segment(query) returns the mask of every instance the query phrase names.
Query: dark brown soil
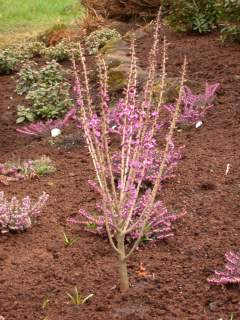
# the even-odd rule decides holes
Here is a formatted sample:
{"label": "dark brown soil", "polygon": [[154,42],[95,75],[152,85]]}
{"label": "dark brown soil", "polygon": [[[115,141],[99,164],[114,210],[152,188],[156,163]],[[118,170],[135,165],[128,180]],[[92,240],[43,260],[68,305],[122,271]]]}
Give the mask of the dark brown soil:
{"label": "dark brown soil", "polygon": [[[16,195],[20,197],[27,195],[36,197],[44,190],[50,194],[50,199],[44,213],[33,228],[24,233],[0,235],[0,314],[7,320],[89,320],[103,320],[120,319],[125,320],[174,319],[183,320],[220,319],[229,320],[232,313],[235,319],[240,319],[240,288],[227,288],[209,285],[206,279],[216,269],[224,266],[224,252],[239,249],[240,221],[240,157],[240,84],[240,47],[233,45],[221,45],[215,34],[203,37],[169,35],[170,44],[168,65],[169,75],[178,77],[184,54],[188,56],[188,77],[204,85],[205,81],[222,83],[216,102],[216,107],[209,112],[201,128],[178,132],[176,138],[179,144],[185,144],[184,158],[180,163],[176,171],[177,177],[164,185],[162,197],[168,207],[179,210],[186,208],[187,214],[184,219],[175,224],[175,236],[169,240],[156,243],[150,243],[136,253],[129,262],[129,268],[132,287],[128,294],[121,295],[115,286],[118,280],[114,256],[106,240],[82,231],[80,227],[67,224],[67,218],[77,215],[79,206],[92,210],[95,208],[96,196],[86,182],[94,175],[86,148],[79,138],[75,144],[68,143],[67,147],[52,145],[46,140],[33,139],[16,133],[15,116],[15,107],[22,100],[14,94],[15,80],[9,76],[0,77],[0,162],[15,158],[27,159],[45,154],[51,157],[57,167],[56,173],[37,180],[14,182],[7,186],[0,186],[8,196]],[[72,293],[76,286],[82,294],[95,294],[89,303],[74,307],[66,293]],[[141,40],[138,52],[141,64],[145,65],[146,56],[151,40],[147,38]],[[70,247],[64,247],[63,231],[72,236],[80,235],[80,240]],[[151,276],[147,278],[139,278],[137,273],[141,261]],[[230,166],[230,172],[226,177],[225,172],[228,162]],[[41,306],[48,297],[49,303],[45,309]]]}

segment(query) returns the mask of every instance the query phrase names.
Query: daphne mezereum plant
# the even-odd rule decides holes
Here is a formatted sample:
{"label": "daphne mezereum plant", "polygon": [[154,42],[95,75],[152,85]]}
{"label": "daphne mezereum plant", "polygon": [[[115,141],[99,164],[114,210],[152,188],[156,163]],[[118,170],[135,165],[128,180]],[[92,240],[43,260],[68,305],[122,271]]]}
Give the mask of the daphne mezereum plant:
{"label": "daphne mezereum plant", "polygon": [[240,254],[239,252],[235,253],[230,251],[225,254],[225,257],[227,261],[225,265],[225,269],[222,271],[215,271],[213,276],[208,278],[208,282],[212,284],[218,285],[235,284],[239,284],[240,282]]}
{"label": "daphne mezereum plant", "polygon": [[49,197],[49,195],[44,192],[43,193],[34,204],[32,202],[29,196],[23,198],[21,202],[14,196],[9,202],[6,198],[2,190],[0,193],[0,233],[6,233],[10,231],[22,231],[27,229],[31,227],[36,218],[40,215],[43,207],[46,203]]}
{"label": "daphne mezereum plant", "polygon": [[[99,56],[98,61],[101,103],[95,108],[92,102],[83,49],[79,46],[84,81],[81,83],[74,60],[73,64],[76,80],[75,90],[77,95],[77,100],[82,126],[87,144],[93,163],[96,175],[96,182],[92,183],[101,196],[101,204],[102,218],[110,243],[118,258],[121,292],[129,290],[129,283],[127,265],[127,261],[136,249],[149,228],[153,227],[157,239],[165,238],[171,234],[171,220],[168,213],[162,214],[161,202],[156,199],[167,162],[167,158],[172,144],[173,134],[179,112],[182,95],[182,90],[185,78],[186,58],[184,62],[178,100],[176,106],[166,139],[166,143],[158,169],[151,186],[147,190],[143,188],[143,182],[153,150],[158,147],[154,139],[159,127],[159,114],[163,99],[166,73],[165,67],[166,63],[166,42],[164,38],[162,54],[161,87],[158,103],[153,104],[153,88],[156,75],[156,60],[158,53],[160,23],[158,14],[153,46],[150,52],[148,76],[142,93],[137,94],[137,72],[134,40],[131,46],[131,66],[129,71],[128,84],[123,98],[120,102],[124,111],[122,115],[120,153],[120,173],[115,174],[114,167],[114,153],[111,149],[112,133],[110,101],[108,94],[107,71],[104,60]],[[132,243],[127,241],[129,234],[134,234]]]}

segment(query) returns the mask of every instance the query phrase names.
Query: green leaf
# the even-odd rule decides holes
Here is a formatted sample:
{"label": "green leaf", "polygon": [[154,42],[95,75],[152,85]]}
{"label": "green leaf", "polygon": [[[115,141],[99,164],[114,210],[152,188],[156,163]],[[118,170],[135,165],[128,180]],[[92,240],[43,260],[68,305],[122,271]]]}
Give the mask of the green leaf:
{"label": "green leaf", "polygon": [[34,120],[34,116],[33,113],[27,113],[26,115],[26,119],[30,121],[31,122],[35,121]]}
{"label": "green leaf", "polygon": [[20,116],[22,117],[17,118],[16,123],[19,124],[25,121],[25,117],[24,116]]}

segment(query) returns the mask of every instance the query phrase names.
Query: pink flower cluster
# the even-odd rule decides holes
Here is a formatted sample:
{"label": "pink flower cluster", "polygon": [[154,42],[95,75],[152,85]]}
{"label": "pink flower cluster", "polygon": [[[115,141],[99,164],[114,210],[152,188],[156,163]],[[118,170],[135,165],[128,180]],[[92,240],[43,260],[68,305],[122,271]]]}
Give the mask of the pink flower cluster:
{"label": "pink flower cluster", "polygon": [[225,254],[225,257],[227,261],[225,266],[225,270],[221,271],[215,271],[213,276],[209,278],[208,277],[208,282],[212,284],[219,285],[232,284],[236,283],[239,284],[240,282],[240,253],[234,253],[230,251]]}
{"label": "pink flower cluster", "polygon": [[[145,229],[143,239],[148,240],[161,240],[173,236],[172,227],[172,223],[184,215],[185,213],[176,214],[168,211],[161,201],[156,201],[154,204],[150,214],[148,222],[145,226]],[[136,188],[128,191],[128,196],[120,213],[122,219],[126,219],[132,207],[134,209],[132,215],[130,228],[133,227],[133,231],[126,237],[129,242],[138,238],[143,225],[142,226],[143,221],[139,218],[144,210],[149,200],[150,194],[150,189],[137,198]],[[71,223],[75,223],[85,225],[86,229],[94,233],[98,233],[103,235],[107,235],[104,215],[100,214],[92,214],[81,208],[79,211],[81,218],[80,220],[72,219],[67,220]],[[112,211],[107,210],[108,219],[110,228],[113,235],[116,230],[114,227]],[[89,181],[90,185],[97,191],[102,194],[102,193],[93,181]],[[97,208],[101,211],[106,210],[103,203],[98,203]],[[136,206],[132,204],[136,202]]]}
{"label": "pink flower cluster", "polygon": [[[152,183],[156,180],[159,167],[162,161],[162,152],[157,146],[155,139],[151,139],[151,143],[147,142],[145,144],[145,149],[148,154],[147,160],[144,154],[139,157],[138,161],[132,161],[133,157],[130,153],[130,167],[134,167],[136,170],[136,179],[140,179],[144,163],[147,163],[147,167],[144,174],[143,178],[143,182],[148,183]],[[173,172],[178,163],[182,159],[182,155],[181,150],[185,147],[183,146],[176,149],[174,143],[172,142],[168,153],[167,158],[165,169],[161,179],[163,181],[174,177]],[[120,152],[116,152],[113,156],[114,172],[118,175],[120,175],[121,165],[121,156]]]}
{"label": "pink flower cluster", "polygon": [[[129,156],[129,166],[136,170],[136,180],[140,179],[145,163],[148,168],[144,171],[144,175],[142,179],[145,182],[154,182],[156,178],[162,159],[162,151],[159,147],[155,138],[150,134],[150,127],[146,130],[144,138],[142,142],[143,146],[141,146],[144,151],[139,158],[134,160],[133,151],[135,146],[139,144],[140,138],[138,135],[138,131],[140,124],[141,114],[144,115],[144,111],[139,111],[141,110],[140,106],[133,107],[130,103],[126,104],[124,100],[122,99],[110,110],[109,115],[110,132],[116,134],[121,139],[124,129],[125,133],[125,141],[126,149],[130,144],[130,153],[123,156]],[[161,181],[174,177],[173,170],[182,158],[181,150],[185,147],[184,146],[176,148],[172,140],[167,157],[167,160],[163,176]],[[89,130],[95,130],[95,136],[99,139],[99,143],[101,143],[100,139],[101,137],[101,119],[94,113],[88,124]],[[114,152],[112,156],[113,170],[116,175],[120,175],[122,158],[122,154],[121,151]],[[156,125],[159,133],[160,129],[164,127],[164,123],[157,123]],[[153,112],[148,120],[150,122],[154,121],[155,115]],[[127,123],[124,123],[125,116],[127,119]],[[125,157],[123,161],[127,161]]]}
{"label": "pink flower cluster", "polygon": [[32,136],[46,136],[50,135],[52,129],[56,128],[61,129],[65,127],[73,120],[74,120],[78,121],[76,115],[76,108],[71,108],[67,113],[63,119],[51,120],[45,121],[47,122],[41,121],[27,125],[17,129],[16,130],[20,133]]}
{"label": "pink flower cluster", "polygon": [[[9,167],[8,165],[0,163],[0,176],[4,176],[6,179],[6,184],[9,181],[16,181],[24,178],[22,174],[18,171],[17,167],[13,166]],[[1,180],[0,180],[1,183],[3,181]]]}
{"label": "pink flower cluster", "polygon": [[[216,92],[220,85],[217,83],[210,86],[207,82],[204,94],[194,95],[188,86],[183,86],[182,107],[182,111],[179,117],[178,123],[189,124],[195,124],[206,116],[206,112],[214,106],[213,103],[215,96]],[[167,104],[162,106],[171,113],[174,113],[176,105],[172,104]]]}
{"label": "pink flower cluster", "polygon": [[33,205],[29,196],[22,199],[22,202],[19,202],[15,196],[9,202],[5,197],[4,192],[0,191],[0,233],[6,233],[10,231],[22,231],[31,227],[34,220],[37,216],[39,216],[43,207],[46,203],[49,197],[49,195],[44,192]]}

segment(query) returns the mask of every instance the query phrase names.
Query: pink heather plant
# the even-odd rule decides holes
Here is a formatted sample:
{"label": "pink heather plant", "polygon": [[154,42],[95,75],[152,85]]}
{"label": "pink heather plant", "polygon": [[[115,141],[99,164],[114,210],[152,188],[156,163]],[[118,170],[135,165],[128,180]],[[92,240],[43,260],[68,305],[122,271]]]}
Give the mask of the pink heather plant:
{"label": "pink heather plant", "polygon": [[240,282],[240,253],[234,253],[230,251],[231,252],[226,253],[225,256],[227,262],[225,266],[225,270],[221,271],[215,271],[213,276],[209,278],[208,277],[208,282],[212,284],[218,285],[235,284],[233,283],[239,284]]}
{"label": "pink heather plant", "polygon": [[0,163],[0,176],[4,176],[5,179],[0,180],[0,184],[1,182],[7,184],[9,180],[10,181],[16,181],[24,178],[22,174],[18,172],[18,171],[17,167],[13,166],[10,166],[10,167],[6,164],[4,164]]}
{"label": "pink heather plant", "polygon": [[29,160],[25,161],[13,164],[9,163],[0,164],[0,176],[3,176],[7,179],[0,180],[0,182],[5,182],[22,180],[23,179],[35,177],[37,174],[33,165],[33,161],[32,160]]}
{"label": "pink heather plant", "polygon": [[[80,222],[95,227],[97,232],[106,232],[111,245],[118,257],[118,263],[120,279],[120,288],[122,292],[127,291],[129,287],[127,260],[133,253],[144,236],[159,239],[165,238],[172,235],[171,224],[177,217],[168,212],[160,201],[156,199],[166,167],[172,145],[172,138],[179,112],[183,91],[183,86],[185,77],[186,59],[184,63],[180,88],[175,110],[166,139],[165,147],[160,152],[155,137],[159,129],[159,117],[164,93],[166,73],[165,69],[166,61],[166,40],[164,39],[162,51],[162,67],[160,81],[161,87],[157,104],[153,100],[153,92],[156,75],[156,61],[158,54],[160,19],[159,12],[154,37],[153,46],[150,52],[148,75],[141,95],[137,93],[137,72],[134,40],[131,47],[131,64],[129,72],[128,83],[123,99],[119,101],[120,106],[118,108],[121,112],[114,116],[111,110],[108,92],[108,79],[106,65],[103,59],[99,55],[98,60],[100,91],[101,103],[94,107],[90,92],[88,76],[83,49],[79,44],[83,81],[81,83],[73,57],[73,66],[76,79],[75,88],[81,123],[90,155],[92,159],[96,175],[96,182],[92,184],[99,193],[102,201],[98,206],[103,215],[96,216],[81,210],[80,212],[84,221]],[[117,167],[116,163],[116,153],[110,149],[114,130],[118,133],[120,140],[120,151],[117,155]],[[146,176],[151,178],[152,185],[146,191],[144,185]],[[159,156],[159,152],[161,156],[158,164],[154,159]]]}
{"label": "pink heather plant", "polygon": [[0,233],[6,233],[10,231],[22,231],[27,229],[31,227],[33,223],[37,216],[39,216],[43,207],[47,201],[49,196],[44,192],[39,198],[37,202],[33,205],[29,196],[23,198],[22,203],[19,202],[16,197],[13,197],[10,202],[6,199],[3,190],[0,193]]}
{"label": "pink heather plant", "polygon": [[7,185],[9,181],[17,181],[25,179],[29,179],[42,175],[49,173],[51,173],[55,171],[55,167],[52,163],[51,159],[45,156],[43,156],[38,159],[34,160],[29,159],[25,161],[7,162],[3,164],[0,163],[0,184],[1,182],[6,185]]}
{"label": "pink heather plant", "polygon": [[67,113],[63,119],[51,120],[45,121],[47,122],[41,121],[24,126],[20,128],[16,129],[20,133],[32,136],[49,136],[51,132],[52,129],[56,128],[60,129],[64,128],[73,120],[77,121],[76,112],[76,108],[71,108]]}
{"label": "pink heather plant", "polygon": [[[182,109],[177,123],[188,124],[195,124],[201,120],[205,117],[206,113],[209,109],[213,108],[213,103],[215,96],[215,94],[220,85],[217,83],[212,85],[206,84],[205,93],[197,95],[194,95],[190,89],[186,86],[183,87],[182,104]],[[167,104],[162,106],[171,113],[174,113],[176,106],[173,104]]]}

